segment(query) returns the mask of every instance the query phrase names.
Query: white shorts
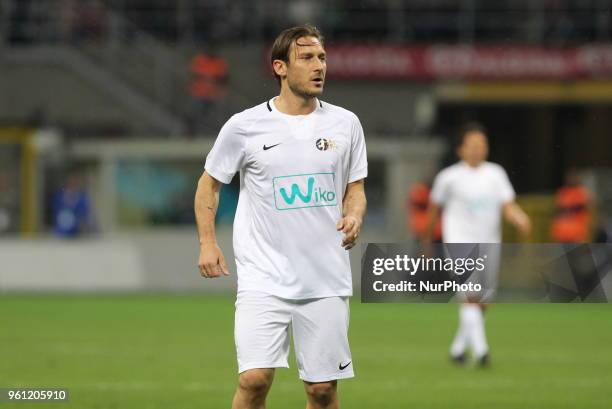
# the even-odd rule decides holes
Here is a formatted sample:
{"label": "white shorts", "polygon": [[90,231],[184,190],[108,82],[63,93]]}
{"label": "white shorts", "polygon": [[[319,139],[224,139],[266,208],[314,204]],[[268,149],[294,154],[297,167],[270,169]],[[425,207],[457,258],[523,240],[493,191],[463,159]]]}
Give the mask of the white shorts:
{"label": "white shorts", "polygon": [[282,299],[265,293],[248,291],[239,293],[236,301],[235,324],[235,339],[239,373],[256,368],[266,368],[289,367],[288,362],[290,330],[293,334],[294,346],[300,379],[309,382],[324,382],[339,379],[354,377],[353,365],[348,342],[349,312],[348,297],[333,297],[303,300],[292,300]]}

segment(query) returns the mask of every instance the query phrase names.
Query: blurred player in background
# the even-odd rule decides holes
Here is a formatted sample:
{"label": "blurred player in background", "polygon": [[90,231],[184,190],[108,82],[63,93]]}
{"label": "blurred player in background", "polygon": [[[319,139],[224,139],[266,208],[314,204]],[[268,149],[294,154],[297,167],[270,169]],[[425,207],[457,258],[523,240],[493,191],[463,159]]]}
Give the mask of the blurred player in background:
{"label": "blurred player in background", "polygon": [[[431,184],[426,182],[418,182],[411,186],[406,203],[407,228],[414,235],[417,240],[422,241],[425,236],[428,235],[428,211],[430,203]],[[441,242],[442,236],[442,230],[440,218],[438,214],[435,224],[432,237],[431,238],[433,242]]]}
{"label": "blurred player in background", "polygon": [[14,181],[16,178],[9,172],[8,168],[0,167],[0,235],[7,233],[13,233],[17,231],[18,227],[16,213],[16,208],[18,207],[19,197]]}
{"label": "blurred player in background", "polygon": [[553,241],[563,243],[585,243],[590,241],[592,228],[594,208],[589,190],[581,182],[576,168],[571,168],[566,171],[564,185],[555,193],[555,216],[551,228],[551,237]]}
{"label": "blurred player in background", "polygon": [[77,170],[72,170],[69,174],[65,183],[54,192],[51,202],[53,221],[53,231],[56,236],[64,238],[74,238],[86,234],[91,233],[95,231],[95,223],[92,210],[90,194],[86,187],[83,174]]}
{"label": "blurred player in background", "polygon": [[[431,205],[429,209],[427,242],[430,242],[435,220],[442,208],[442,233],[444,243],[501,243],[501,215],[523,234],[528,235],[531,229],[530,219],[515,201],[515,192],[504,169],[499,165],[486,161],[488,154],[488,141],[485,128],[476,122],[465,126],[460,132],[457,151],[460,161],[453,165],[442,170],[435,178],[431,194]],[[464,363],[469,349],[481,366],[489,365],[489,349],[486,338],[483,315],[486,299],[483,295],[467,294],[458,294],[462,302],[459,317],[459,327],[450,349],[451,359],[458,363]],[[496,283],[498,256],[487,268],[488,283]],[[493,288],[488,288],[490,297]]]}
{"label": "blurred player in background", "polygon": [[199,267],[203,276],[210,278],[228,274],[226,263],[216,240],[214,223],[220,184],[229,183],[236,172],[240,171],[241,190],[234,224],[234,248],[238,273],[238,290],[235,319],[235,334],[239,371],[239,380],[232,408],[264,408],[276,367],[287,367],[290,335],[292,330],[299,372],[307,394],[307,408],[338,408],[337,379],[354,377],[348,339],[348,296],[353,295],[348,250],[355,245],[366,209],[364,179],[367,175],[367,162],[363,130],[357,117],[345,109],[320,101],[326,73],[326,57],[321,34],[312,26],[301,26],[282,31],[272,47],[271,63],[281,88],[279,96],[233,116],[224,126],[206,160],[205,171],[198,184],[195,207],[200,243]]}

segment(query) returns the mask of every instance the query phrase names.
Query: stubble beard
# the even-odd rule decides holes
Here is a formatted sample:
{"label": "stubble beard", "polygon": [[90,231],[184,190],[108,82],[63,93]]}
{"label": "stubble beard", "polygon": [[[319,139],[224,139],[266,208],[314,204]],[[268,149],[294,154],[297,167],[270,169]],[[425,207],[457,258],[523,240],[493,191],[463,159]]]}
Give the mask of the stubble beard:
{"label": "stubble beard", "polygon": [[298,85],[300,84],[295,84],[288,81],[288,85],[290,90],[296,95],[305,99],[308,99],[320,96],[323,92],[323,86],[319,89],[315,89],[314,92],[305,88],[305,87]]}

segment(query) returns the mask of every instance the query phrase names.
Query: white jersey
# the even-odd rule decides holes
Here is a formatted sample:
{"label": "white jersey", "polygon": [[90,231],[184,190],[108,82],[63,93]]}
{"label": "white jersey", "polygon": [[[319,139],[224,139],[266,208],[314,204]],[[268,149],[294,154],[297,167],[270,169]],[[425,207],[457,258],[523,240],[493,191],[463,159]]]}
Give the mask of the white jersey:
{"label": "white jersey", "polygon": [[442,170],[437,176],[434,182],[431,195],[431,201],[443,207],[442,222],[443,241],[447,243],[501,243],[501,215],[503,204],[514,201],[515,193],[504,169],[499,165],[489,162],[484,162],[477,167],[472,167],[464,162],[459,162]]}
{"label": "white jersey", "polygon": [[229,183],[236,172],[240,170],[240,194],[234,223],[233,238],[234,250],[238,272],[238,291],[259,291],[288,299],[300,299],[352,295],[352,280],[348,252],[341,245],[344,233],[336,231],[336,223],[342,218],[342,201],[348,183],[367,177],[367,163],[364,136],[360,122],[352,112],[330,104],[317,101],[316,109],[308,115],[286,115],[277,110],[272,100],[232,116],[222,128],[215,143],[206,160],[205,169],[211,176],[223,183]]}

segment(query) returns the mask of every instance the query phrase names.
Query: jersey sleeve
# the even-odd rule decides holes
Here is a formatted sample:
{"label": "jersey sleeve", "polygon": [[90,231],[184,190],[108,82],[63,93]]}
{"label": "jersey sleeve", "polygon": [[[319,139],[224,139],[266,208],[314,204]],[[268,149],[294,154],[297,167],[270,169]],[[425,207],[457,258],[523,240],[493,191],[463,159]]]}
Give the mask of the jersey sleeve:
{"label": "jersey sleeve", "polygon": [[205,164],[205,169],[208,174],[219,181],[225,184],[230,183],[235,173],[239,171],[243,166],[245,154],[245,144],[246,134],[237,121],[234,115],[223,126],[211,150],[207,156]]}
{"label": "jersey sleeve", "polygon": [[446,172],[442,171],[435,177],[432,188],[430,196],[430,200],[434,203],[438,205],[444,205],[448,198],[448,192],[449,188],[448,175]]}
{"label": "jersey sleeve", "polygon": [[514,202],[516,194],[507,174],[505,170],[501,166],[497,169],[499,169],[499,194],[502,203]]}
{"label": "jersey sleeve", "polygon": [[367,154],[363,129],[358,118],[355,115],[352,126],[351,145],[350,158],[348,179],[348,183],[350,183],[366,178],[368,173]]}

